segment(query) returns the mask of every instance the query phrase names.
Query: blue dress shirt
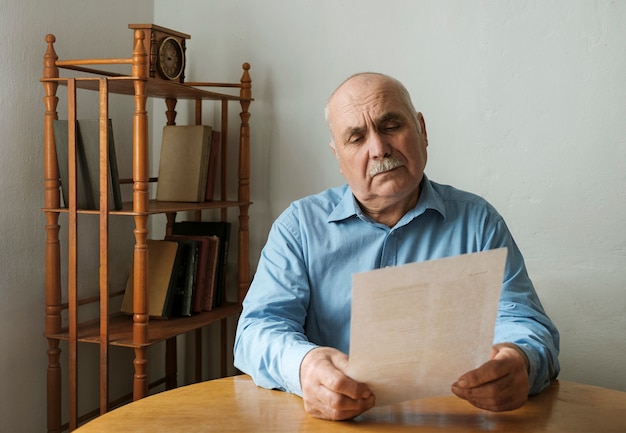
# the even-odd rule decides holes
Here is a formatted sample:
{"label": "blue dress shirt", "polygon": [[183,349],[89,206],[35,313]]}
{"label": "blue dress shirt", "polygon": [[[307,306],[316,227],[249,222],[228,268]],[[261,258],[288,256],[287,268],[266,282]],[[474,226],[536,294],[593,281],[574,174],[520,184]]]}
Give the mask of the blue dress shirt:
{"label": "blue dress shirt", "polygon": [[234,353],[236,367],[251,375],[257,385],[303,395],[299,377],[301,361],[308,351],[318,346],[330,346],[349,354],[352,275],[357,272],[503,247],[509,248],[493,343],[510,342],[519,346],[528,357],[531,394],[541,392],[559,372],[558,354],[559,332],[545,313],[526,270],[523,258],[502,218],[492,206],[479,196],[433,182],[424,175],[418,204],[392,228],[374,221],[363,213],[347,185],[330,189],[294,202],[274,222],[244,303],[236,334]]}

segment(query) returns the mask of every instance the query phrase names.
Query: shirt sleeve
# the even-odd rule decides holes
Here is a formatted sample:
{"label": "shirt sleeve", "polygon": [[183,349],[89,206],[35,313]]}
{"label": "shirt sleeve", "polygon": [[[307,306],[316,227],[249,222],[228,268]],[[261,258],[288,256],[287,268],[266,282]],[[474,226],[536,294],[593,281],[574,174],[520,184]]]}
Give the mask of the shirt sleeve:
{"label": "shirt sleeve", "polygon": [[309,285],[300,242],[299,232],[294,218],[287,218],[284,213],[273,225],[261,254],[260,260],[251,285],[243,304],[243,310],[238,323],[234,347],[234,363],[237,368],[251,376],[257,385],[267,388],[283,390],[302,396],[299,373],[301,361],[308,352],[317,346],[307,340],[304,329],[309,299]]}
{"label": "shirt sleeve", "polygon": [[529,361],[530,394],[539,393],[549,385],[551,379],[557,378],[560,368],[558,359],[559,347],[559,332],[544,310],[526,270],[523,258],[502,218],[498,218],[492,235],[488,241],[488,248],[507,247],[508,252],[504,278],[495,329],[494,344],[507,342],[516,344],[526,355]]}

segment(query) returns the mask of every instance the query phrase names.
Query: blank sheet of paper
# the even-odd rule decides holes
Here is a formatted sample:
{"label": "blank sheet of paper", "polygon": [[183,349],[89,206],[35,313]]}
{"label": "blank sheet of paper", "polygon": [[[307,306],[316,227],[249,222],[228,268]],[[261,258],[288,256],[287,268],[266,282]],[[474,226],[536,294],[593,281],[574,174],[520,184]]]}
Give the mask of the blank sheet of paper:
{"label": "blank sheet of paper", "polygon": [[451,394],[450,387],[460,375],[481,365],[489,359],[502,283],[506,256],[506,248],[499,249],[380,269],[353,275],[350,350],[348,374],[354,379],[368,384],[376,396],[376,405],[380,406],[411,399]]}

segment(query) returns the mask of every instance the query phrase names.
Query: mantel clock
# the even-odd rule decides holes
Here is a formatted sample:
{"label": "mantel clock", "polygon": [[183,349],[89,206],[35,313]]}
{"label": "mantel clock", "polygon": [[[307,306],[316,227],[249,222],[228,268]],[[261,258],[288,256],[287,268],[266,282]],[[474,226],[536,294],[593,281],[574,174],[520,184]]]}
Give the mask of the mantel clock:
{"label": "mantel clock", "polygon": [[144,47],[148,56],[149,70],[149,78],[183,83],[185,75],[184,73],[186,62],[186,48],[185,43],[186,39],[190,39],[190,35],[152,24],[129,24],[128,28],[135,29],[140,29],[145,31]]}

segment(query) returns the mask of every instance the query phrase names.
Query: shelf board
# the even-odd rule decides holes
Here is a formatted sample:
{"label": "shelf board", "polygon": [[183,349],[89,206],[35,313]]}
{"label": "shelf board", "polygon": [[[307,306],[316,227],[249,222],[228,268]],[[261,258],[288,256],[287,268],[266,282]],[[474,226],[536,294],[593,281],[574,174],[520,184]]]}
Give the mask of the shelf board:
{"label": "shelf board", "polygon": [[[241,311],[241,306],[236,303],[227,303],[209,312],[203,312],[195,314],[190,317],[175,317],[164,319],[156,319],[150,318],[148,329],[148,342],[142,345],[133,343],[132,330],[133,322],[131,316],[118,313],[109,317],[109,344],[113,346],[129,347],[130,348],[147,347],[190,331],[195,330],[237,314]],[[100,337],[99,320],[87,322],[79,325],[77,338],[79,342],[100,344]],[[66,328],[62,333],[45,335],[48,339],[69,340],[69,334]]]}
{"label": "shelf board", "polygon": [[[145,92],[147,97],[184,99],[191,100],[215,100],[252,101],[252,98],[243,98],[239,96],[225,93],[209,91],[195,86],[162,80],[144,79],[128,76],[111,76],[105,71],[101,71],[93,70],[92,73],[100,73],[104,77],[83,77],[75,78],[76,86],[79,89],[99,91],[99,80],[107,77],[109,93],[125,95],[135,95],[134,83],[137,81],[145,81],[146,85]],[[67,81],[71,78],[62,77],[58,78],[42,78],[40,82],[56,82],[62,85],[67,85]],[[233,87],[238,86],[233,83]],[[203,83],[194,83],[199,85]]]}
{"label": "shelf board", "polygon": [[[220,209],[232,207],[249,206],[253,202],[233,201],[212,201],[196,203],[186,202],[172,202],[149,200],[149,209],[145,212],[134,212],[132,202],[124,202],[121,210],[113,210],[109,211],[109,215],[125,215],[129,216],[161,214],[188,211],[194,211],[210,209]],[[68,213],[70,209],[64,208],[43,208],[42,211],[49,212]],[[90,210],[79,209],[76,213],[83,214],[99,214],[98,209]]]}

